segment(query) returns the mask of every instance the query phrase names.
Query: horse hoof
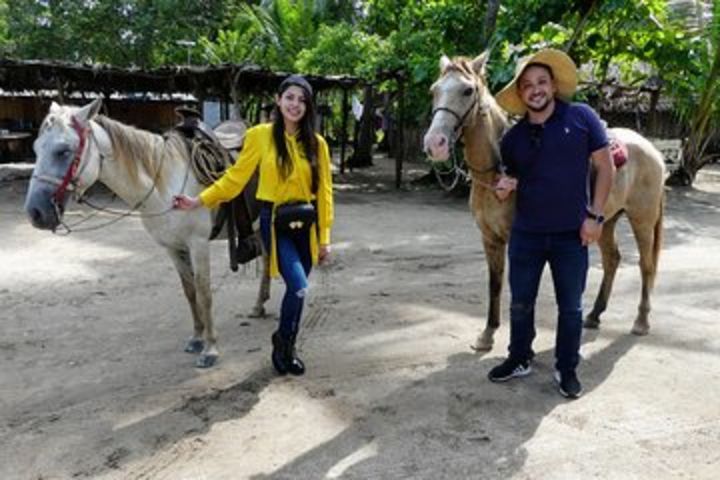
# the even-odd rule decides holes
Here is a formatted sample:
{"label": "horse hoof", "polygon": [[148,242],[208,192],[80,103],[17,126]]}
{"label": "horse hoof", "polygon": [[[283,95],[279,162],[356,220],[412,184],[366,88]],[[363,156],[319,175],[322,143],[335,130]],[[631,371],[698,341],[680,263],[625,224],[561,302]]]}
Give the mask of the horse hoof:
{"label": "horse hoof", "polygon": [[474,344],[475,345],[470,345],[470,347],[473,351],[477,353],[486,352],[490,351],[492,348],[492,346],[490,346]]}
{"label": "horse hoof", "polygon": [[471,345],[471,349],[477,352],[486,352],[491,350],[494,342],[492,336],[488,336],[482,333],[476,340],[475,344]]}
{"label": "horse hoof", "polygon": [[254,307],[248,315],[249,318],[263,318],[267,316],[266,310],[262,307]]}
{"label": "horse hoof", "polygon": [[631,333],[638,336],[644,336],[648,334],[649,332],[649,326],[647,325],[641,325],[635,324],[631,330]]}
{"label": "horse hoof", "polygon": [[215,365],[217,361],[218,356],[216,355],[202,354],[196,359],[195,364],[195,368],[209,368]]}
{"label": "horse hoof", "polygon": [[586,318],[583,324],[583,327],[587,329],[598,329],[600,324],[600,323],[599,319],[593,318]]}
{"label": "horse hoof", "polygon": [[184,351],[187,353],[196,354],[202,352],[204,348],[204,340],[196,338],[190,338],[186,344]]}

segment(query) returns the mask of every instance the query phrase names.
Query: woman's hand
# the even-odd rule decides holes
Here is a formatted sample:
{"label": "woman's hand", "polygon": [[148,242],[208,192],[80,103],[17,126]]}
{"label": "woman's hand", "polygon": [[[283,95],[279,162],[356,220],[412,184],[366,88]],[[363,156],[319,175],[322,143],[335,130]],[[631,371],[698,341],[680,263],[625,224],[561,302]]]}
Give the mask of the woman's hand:
{"label": "woman's hand", "polygon": [[510,196],[511,192],[517,188],[517,179],[513,177],[502,175],[497,182],[495,186],[495,194],[497,198],[501,201],[506,200]]}
{"label": "woman's hand", "polygon": [[180,194],[173,197],[173,208],[181,210],[192,210],[200,206],[201,204],[200,200],[196,197],[191,197],[184,194]]}
{"label": "woman's hand", "polygon": [[325,244],[319,246],[318,260],[321,265],[328,263],[330,259],[331,248],[330,245]]}

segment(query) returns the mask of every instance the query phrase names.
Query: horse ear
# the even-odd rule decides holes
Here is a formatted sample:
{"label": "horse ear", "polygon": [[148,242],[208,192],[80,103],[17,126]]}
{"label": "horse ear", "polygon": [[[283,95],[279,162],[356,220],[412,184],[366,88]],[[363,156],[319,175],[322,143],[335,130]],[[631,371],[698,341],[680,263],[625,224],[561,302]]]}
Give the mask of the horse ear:
{"label": "horse ear", "polygon": [[443,72],[452,64],[452,62],[449,58],[449,57],[443,54],[440,59],[440,71]]}
{"label": "horse ear", "polygon": [[57,102],[53,101],[52,102],[50,106],[49,112],[53,114],[58,114],[61,109],[61,107]]}
{"label": "horse ear", "polygon": [[98,97],[90,103],[84,106],[79,109],[75,116],[78,120],[83,122],[87,122],[93,118],[94,116],[98,114],[102,105],[102,98]]}
{"label": "horse ear", "polygon": [[474,59],[473,59],[471,63],[473,70],[479,75],[484,76],[488,59],[489,59],[490,51],[486,50]]}

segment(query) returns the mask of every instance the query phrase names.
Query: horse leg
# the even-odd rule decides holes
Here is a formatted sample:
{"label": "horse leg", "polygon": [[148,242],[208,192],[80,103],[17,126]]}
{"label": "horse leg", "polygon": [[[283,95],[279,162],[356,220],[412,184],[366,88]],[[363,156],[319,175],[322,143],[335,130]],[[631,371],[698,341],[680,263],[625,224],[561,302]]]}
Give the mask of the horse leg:
{"label": "horse leg", "polygon": [[207,242],[198,243],[191,247],[190,254],[192,263],[194,267],[194,283],[196,295],[196,303],[198,311],[198,316],[204,327],[203,336],[205,343],[204,348],[196,360],[195,366],[199,368],[207,368],[213,366],[216,362],[219,355],[216,345],[216,339],[213,326],[212,311],[212,295],[210,287],[210,265],[209,246]]}
{"label": "horse leg", "polygon": [[489,270],[489,303],[487,320],[485,329],[478,336],[475,343],[472,348],[477,351],[488,351],[492,348],[494,341],[493,337],[500,324],[500,300],[505,263],[505,243],[497,241],[484,241],[484,248]]}
{"label": "horse leg", "polygon": [[189,252],[185,250],[167,249],[168,252],[179,275],[184,293],[188,301],[190,307],[193,320],[194,330],[193,336],[188,339],[185,346],[184,351],[188,353],[199,353],[204,347],[203,337],[204,325],[199,316],[196,299],[196,293],[193,270]]}
{"label": "horse leg", "polygon": [[634,322],[631,332],[636,335],[646,335],[649,331],[649,323],[648,319],[651,308],[650,299],[650,295],[654,285],[661,242],[662,212],[660,212],[660,216],[651,228],[647,223],[634,222],[632,218],[630,219],[633,232],[635,236],[639,251],[640,257],[640,267],[642,280],[641,299],[638,309],[638,314]]}
{"label": "horse leg", "polygon": [[606,310],[607,305],[612,289],[616,272],[620,262],[621,256],[618,247],[615,235],[615,228],[619,214],[607,221],[603,227],[602,233],[598,243],[602,257],[603,275],[601,285],[592,310],[586,317],[583,326],[587,328],[595,329],[599,327],[601,314]]}
{"label": "horse leg", "polygon": [[258,294],[255,305],[249,315],[252,318],[262,318],[266,316],[266,312],[263,304],[270,298],[270,292],[269,257],[263,248],[263,250],[261,261],[262,261],[262,274]]}

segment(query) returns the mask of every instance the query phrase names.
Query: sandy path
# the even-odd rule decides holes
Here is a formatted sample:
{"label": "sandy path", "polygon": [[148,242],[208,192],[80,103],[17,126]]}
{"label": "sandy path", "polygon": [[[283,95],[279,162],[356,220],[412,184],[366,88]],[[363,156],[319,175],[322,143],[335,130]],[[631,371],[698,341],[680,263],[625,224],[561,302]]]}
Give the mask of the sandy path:
{"label": "sandy path", "polygon": [[[464,200],[447,198],[435,190],[392,191],[389,164],[354,175],[338,184],[334,266],[313,273],[311,298],[300,343],[309,374],[299,379],[274,377],[267,356],[274,319],[248,319],[244,315],[252,305],[258,281],[253,267],[235,275],[226,268],[224,244],[213,245],[214,307],[222,357],[216,369],[197,371],[181,347],[192,325],[171,264],[134,218],[100,231],[60,237],[32,229],[21,214],[24,181],[0,182],[0,297],[2,304],[0,344],[0,479],[122,478],[133,479],[347,478],[352,479],[420,478],[617,479],[715,479],[720,471],[720,340],[717,313],[720,307],[720,185],[717,170],[708,172],[695,190],[669,192],[664,248],[648,338],[629,336],[639,296],[637,256],[625,221],[619,232],[623,261],[602,330],[585,334],[580,375],[587,393],[580,401],[567,402],[557,394],[551,381],[555,310],[549,278],[545,278],[538,310],[537,367],[532,377],[506,385],[491,385],[484,375],[507,349],[507,296],[495,348],[486,355],[474,355],[468,347],[483,324],[486,307],[486,271],[479,239]],[[593,250],[588,307],[600,281],[599,257]],[[276,314],[282,286],[275,282],[268,310]]]}

